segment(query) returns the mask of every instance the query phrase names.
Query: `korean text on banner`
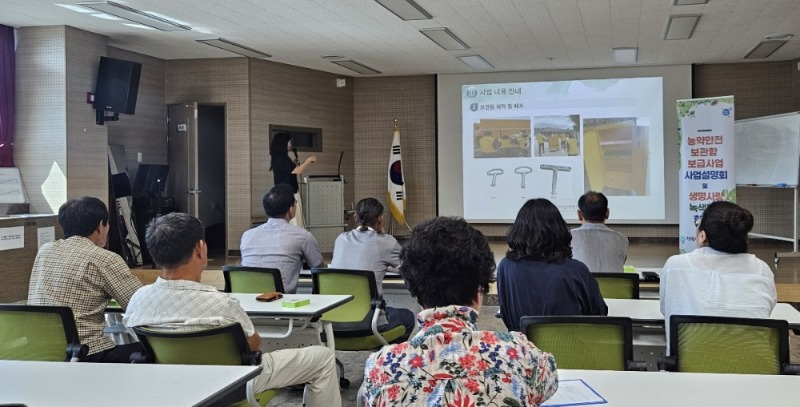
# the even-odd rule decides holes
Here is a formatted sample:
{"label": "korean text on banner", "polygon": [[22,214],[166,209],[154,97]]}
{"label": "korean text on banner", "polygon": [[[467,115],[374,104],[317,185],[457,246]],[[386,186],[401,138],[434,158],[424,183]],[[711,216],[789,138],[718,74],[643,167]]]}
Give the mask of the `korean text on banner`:
{"label": "korean text on banner", "polygon": [[722,200],[736,202],[736,187],[734,169],[734,96],[725,97],[681,100],[676,101],[679,124],[680,148],[680,181],[679,240],[681,253],[689,252],[697,248],[696,235],[696,225],[709,203]]}

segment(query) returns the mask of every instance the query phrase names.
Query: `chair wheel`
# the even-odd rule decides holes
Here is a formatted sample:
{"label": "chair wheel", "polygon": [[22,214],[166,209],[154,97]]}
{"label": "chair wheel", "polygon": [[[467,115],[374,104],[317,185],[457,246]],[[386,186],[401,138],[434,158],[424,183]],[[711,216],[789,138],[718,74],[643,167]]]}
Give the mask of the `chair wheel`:
{"label": "chair wheel", "polygon": [[350,381],[347,379],[342,377],[339,380],[340,387],[344,389],[349,388],[350,384]]}

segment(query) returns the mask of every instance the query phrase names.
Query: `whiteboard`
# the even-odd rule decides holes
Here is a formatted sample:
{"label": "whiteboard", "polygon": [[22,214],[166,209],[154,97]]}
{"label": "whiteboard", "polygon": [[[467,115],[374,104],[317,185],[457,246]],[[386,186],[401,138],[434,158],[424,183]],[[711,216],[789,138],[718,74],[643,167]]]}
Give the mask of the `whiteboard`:
{"label": "whiteboard", "polygon": [[797,186],[800,173],[800,112],[735,121],[735,180],[738,185],[782,186]]}

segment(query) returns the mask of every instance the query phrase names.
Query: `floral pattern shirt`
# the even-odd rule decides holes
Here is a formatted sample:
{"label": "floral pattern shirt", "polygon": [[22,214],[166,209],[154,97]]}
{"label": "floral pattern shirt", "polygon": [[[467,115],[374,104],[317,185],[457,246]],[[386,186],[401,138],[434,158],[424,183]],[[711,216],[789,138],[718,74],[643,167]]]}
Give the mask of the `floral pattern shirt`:
{"label": "floral pattern shirt", "polygon": [[537,406],[552,396],[559,386],[554,357],[538,349],[520,332],[476,331],[477,311],[467,306],[450,306],[423,310],[417,317],[422,330],[407,342],[386,346],[368,358],[365,368],[365,382],[362,390],[365,406],[455,406],[462,407],[495,406],[500,407]]}

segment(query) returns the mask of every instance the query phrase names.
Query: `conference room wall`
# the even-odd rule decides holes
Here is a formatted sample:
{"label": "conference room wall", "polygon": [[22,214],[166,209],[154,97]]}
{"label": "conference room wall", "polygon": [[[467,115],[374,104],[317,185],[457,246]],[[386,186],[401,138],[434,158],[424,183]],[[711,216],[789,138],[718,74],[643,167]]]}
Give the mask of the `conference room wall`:
{"label": "conference room wall", "polygon": [[[355,201],[372,196],[387,205],[387,180],[389,157],[393,134],[393,119],[398,117],[401,134],[402,163],[406,188],[406,220],[411,227],[437,215],[436,214],[436,78],[433,74],[416,76],[361,78],[354,79],[354,131],[353,136],[355,152]],[[408,235],[408,229],[395,224],[394,235]]]}
{"label": "conference room wall", "polygon": [[165,99],[165,61],[160,59],[113,47],[107,47],[107,57],[137,62],[142,64],[135,115],[120,115],[120,121],[106,123],[108,130],[108,143],[125,146],[126,162],[131,183],[133,183],[138,166],[137,153],[142,152],[142,163],[149,164],[167,164],[167,148],[166,137],[167,131]]}
{"label": "conference room wall", "polygon": [[[796,61],[788,61],[724,64],[705,64],[693,66],[693,94],[695,98],[730,95],[735,95],[736,120],[786,113],[800,110],[800,83]],[[792,219],[793,195],[791,189],[754,188],[740,187],[736,189],[738,203],[752,212],[755,219],[754,232],[770,235],[792,237]]]}
{"label": "conference room wall", "polygon": [[106,53],[106,37],[66,26],[48,26],[44,27],[22,27],[18,31],[16,94],[15,160],[21,172],[33,213],[54,213],[67,199],[84,195],[97,196],[107,202],[108,191],[106,154],[107,136],[106,126],[96,126],[94,110],[85,100],[85,93],[94,89],[99,57]]}
{"label": "conference room wall", "polygon": [[226,113],[226,200],[225,205],[227,237],[227,247],[232,250],[238,249],[241,233],[250,227],[250,198],[251,192],[250,163],[250,117],[249,64],[247,58],[224,58],[214,59],[171,60],[165,61],[165,97],[167,105],[173,104],[197,102],[203,104],[225,105]]}
{"label": "conference room wall", "polygon": [[[396,116],[401,119],[401,126],[404,168],[408,198],[407,217],[411,226],[436,215],[435,182],[436,184],[434,130],[425,125],[435,126],[435,106],[426,107],[426,100],[435,103],[435,76],[355,78],[354,138],[357,160],[355,166],[355,200],[368,196],[376,196],[385,203],[387,153],[382,151],[388,143],[376,143],[382,137],[388,138],[391,131],[391,120]],[[693,66],[693,97],[736,95],[737,118],[757,117],[800,110],[800,76],[794,68],[798,61],[779,61],[775,62],[697,65]],[[739,188],[739,202],[753,211],[756,221],[756,229],[761,233],[786,236],[791,236],[791,222],[786,222],[791,216],[792,195],[790,190],[769,190],[761,188]],[[640,238],[677,238],[678,231],[677,225],[615,225],[614,228],[631,237]],[[481,224],[476,226],[488,236],[503,237],[509,225],[501,224]],[[404,115],[411,121],[411,130],[404,126]],[[407,231],[395,228],[395,234],[404,235]]]}
{"label": "conference room wall", "polygon": [[[353,130],[354,117],[353,102],[353,79],[340,75],[257,59],[250,59],[250,89],[251,129],[250,148],[251,174],[250,215],[253,221],[262,221],[266,219],[261,200],[264,192],[273,186],[273,175],[270,171],[269,140],[269,125],[284,125],[300,127],[322,128],[322,152],[299,152],[300,161],[314,153],[319,160],[310,167],[307,174],[314,175],[336,174],[340,152],[344,152],[341,171],[345,179],[344,201],[347,209],[353,198],[355,185],[354,164],[355,156]],[[345,78],[346,86],[339,89],[336,85],[336,78]],[[233,249],[239,249],[237,244]]]}

